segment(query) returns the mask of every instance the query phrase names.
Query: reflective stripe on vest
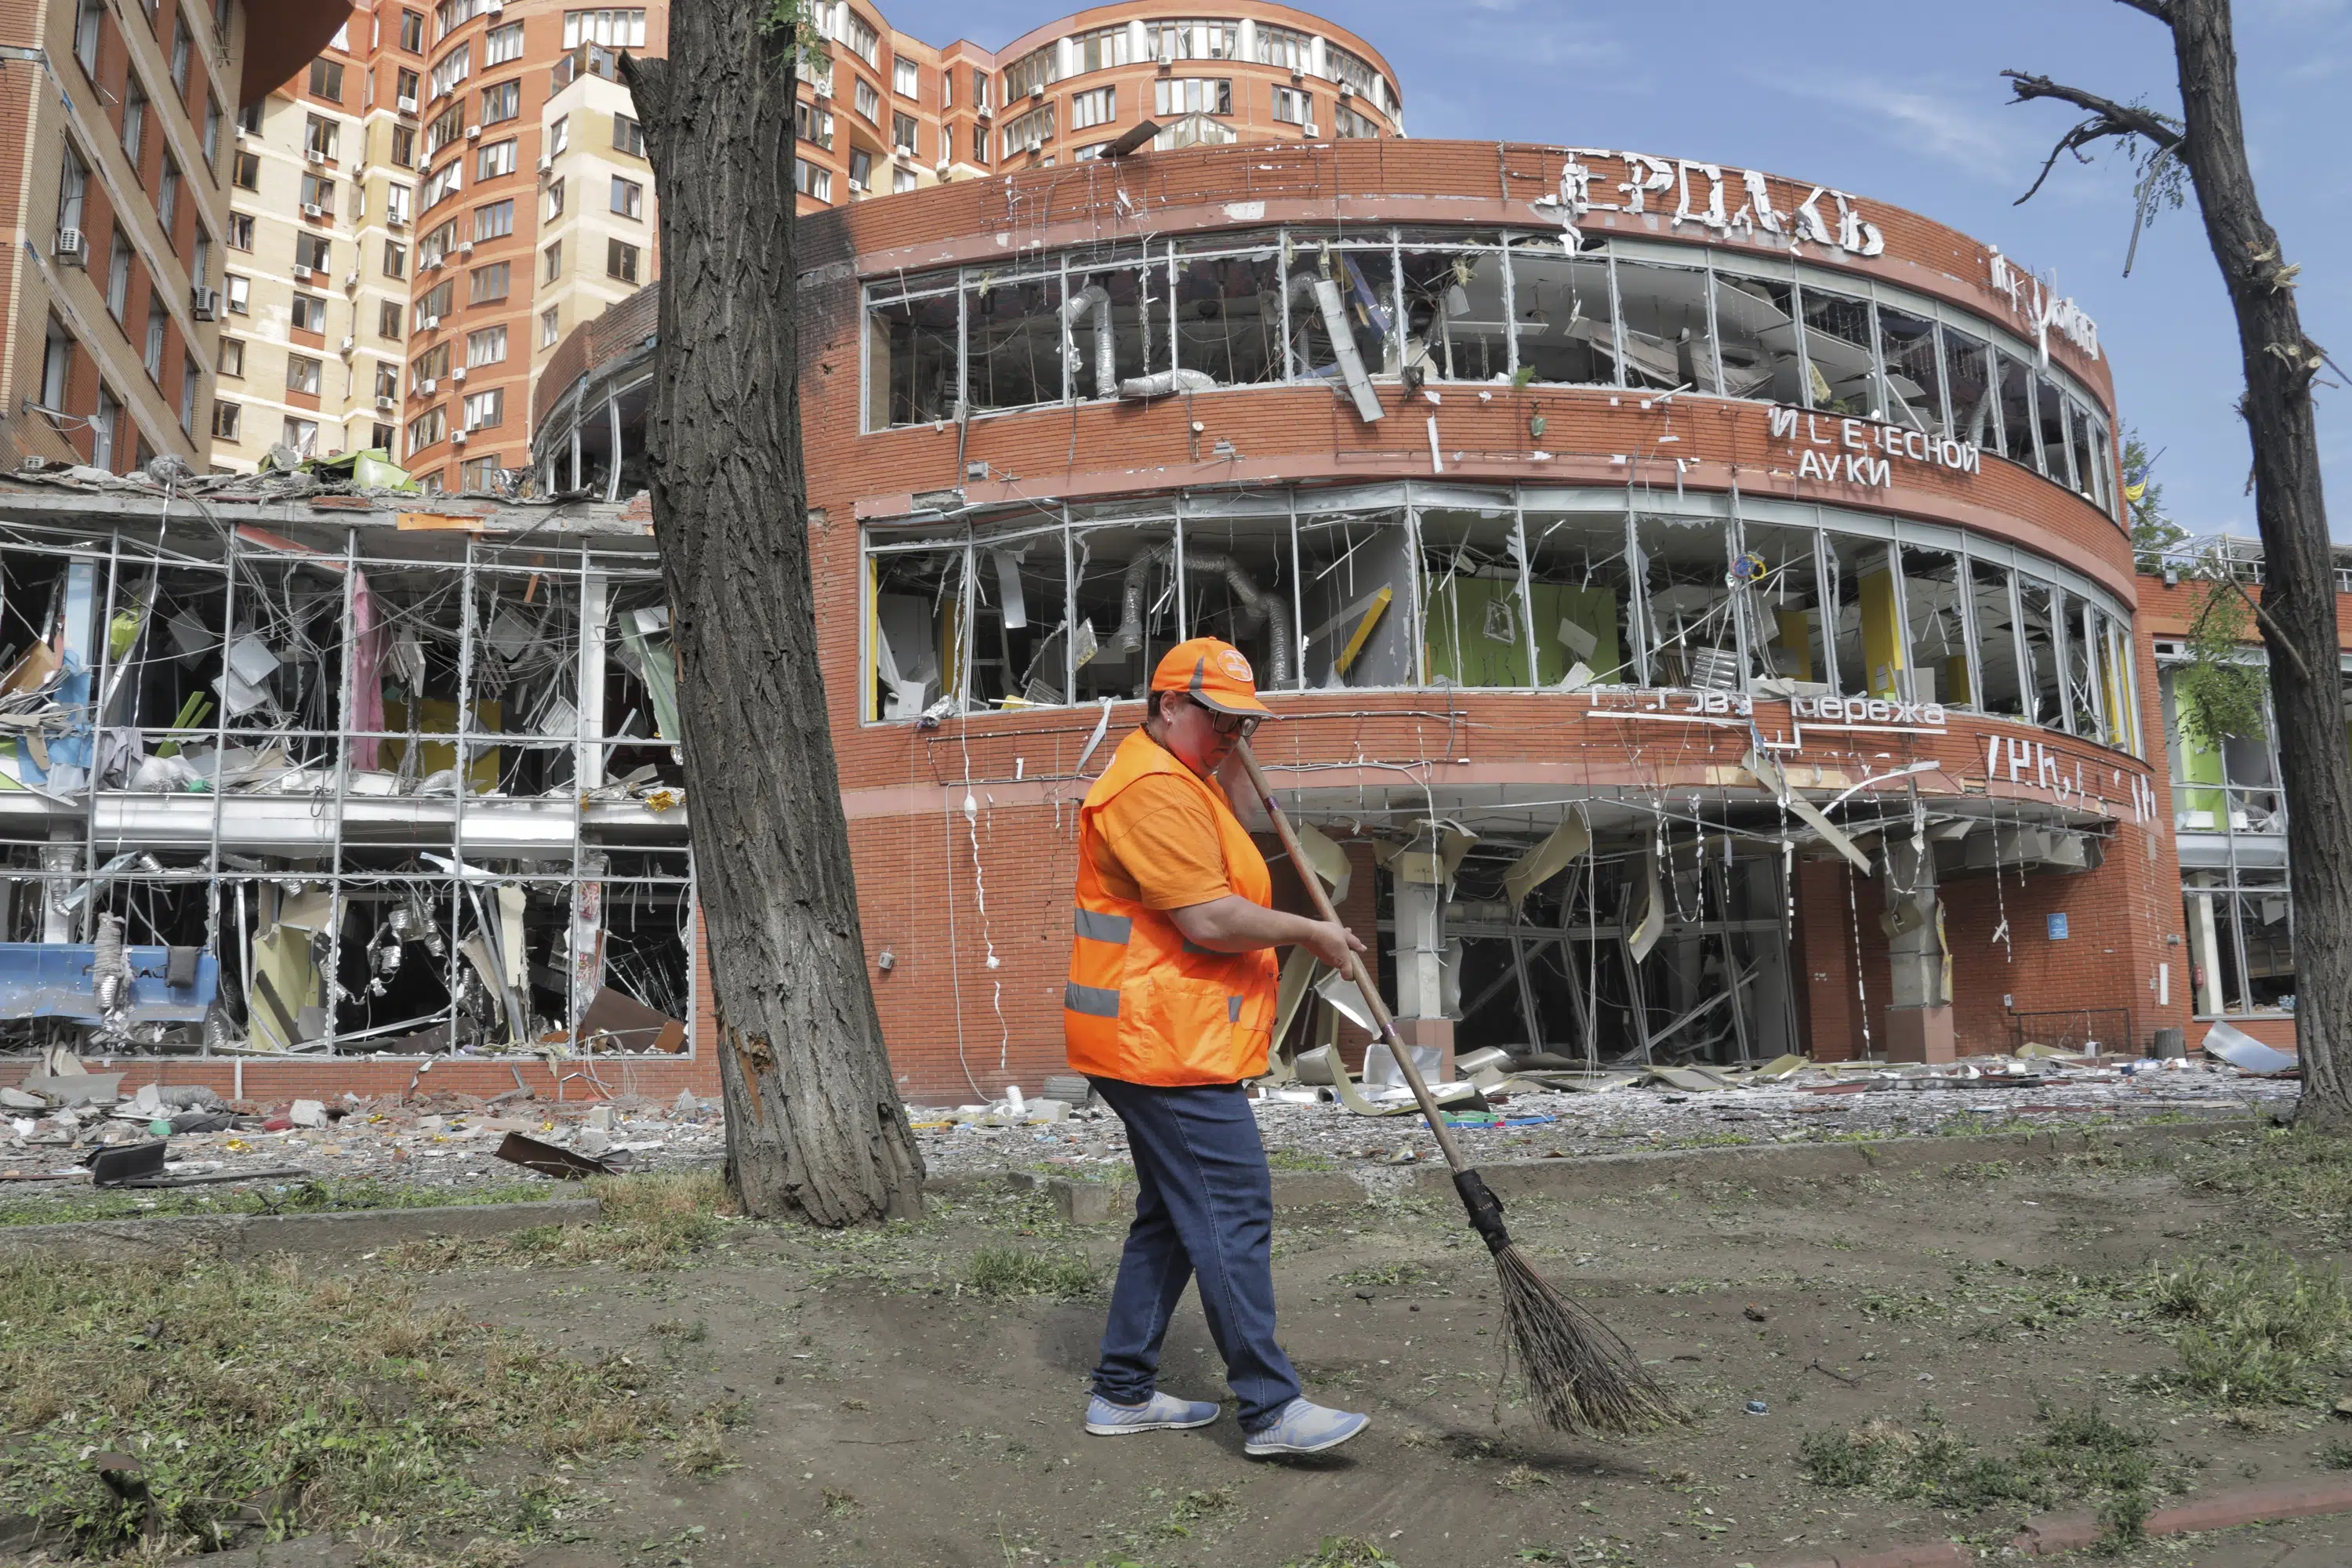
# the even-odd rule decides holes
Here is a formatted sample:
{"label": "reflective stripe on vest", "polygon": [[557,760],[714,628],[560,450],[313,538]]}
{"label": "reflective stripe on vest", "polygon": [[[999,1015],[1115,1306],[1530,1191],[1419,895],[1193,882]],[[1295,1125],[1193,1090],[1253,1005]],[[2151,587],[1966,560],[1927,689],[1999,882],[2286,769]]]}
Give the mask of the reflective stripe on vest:
{"label": "reflective stripe on vest", "polygon": [[1067,1009],[1092,1016],[1115,1019],[1118,1016],[1120,994],[1118,989],[1087,986],[1068,982],[1066,985],[1065,1005]]}
{"label": "reflective stripe on vest", "polygon": [[1123,945],[1130,941],[1132,923],[1130,917],[1078,907],[1074,911],[1075,935],[1087,940]]}

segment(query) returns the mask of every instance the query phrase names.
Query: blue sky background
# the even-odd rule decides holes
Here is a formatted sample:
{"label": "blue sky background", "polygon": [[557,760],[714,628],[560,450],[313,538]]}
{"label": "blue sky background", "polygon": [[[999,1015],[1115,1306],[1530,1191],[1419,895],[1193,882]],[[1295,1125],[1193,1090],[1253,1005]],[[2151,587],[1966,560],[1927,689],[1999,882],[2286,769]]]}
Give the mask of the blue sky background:
{"label": "blue sky background", "polygon": [[[2118,155],[2084,168],[2066,159],[2033,203],[2012,206],[2070,118],[2058,103],[2010,107],[2001,68],[2033,70],[2118,100],[2178,109],[2169,37],[2159,25],[2114,0],[1975,0],[1968,5],[1813,0],[1775,6],[1747,0],[1297,0],[1369,38],[1396,68],[1411,135],[1595,145],[1759,167],[1913,209],[1990,242],[2056,282],[2097,321],[2125,420],[2163,454],[2155,470],[2172,514],[2193,531],[2254,533],[2246,433],[2232,406],[2243,384],[2233,318],[2194,207],[2166,214],[2142,241],[2132,278],[2119,276],[2133,219],[2131,171]],[[2352,0],[2237,0],[2237,31],[2248,133],[2266,211],[2300,277],[2305,331],[2352,366]],[[887,0],[891,25],[937,44],[965,37],[993,49],[1052,17],[1036,0]],[[2321,391],[2320,426],[2336,537],[2352,541],[2352,391]]]}

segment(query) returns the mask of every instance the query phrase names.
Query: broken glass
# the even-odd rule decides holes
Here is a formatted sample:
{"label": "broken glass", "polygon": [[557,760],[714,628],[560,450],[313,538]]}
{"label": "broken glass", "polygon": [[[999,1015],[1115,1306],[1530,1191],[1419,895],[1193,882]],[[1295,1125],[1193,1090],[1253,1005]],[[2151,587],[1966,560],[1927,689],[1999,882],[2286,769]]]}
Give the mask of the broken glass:
{"label": "broken glass", "polygon": [[2093,441],[2094,422],[2082,404],[2070,398],[2064,404],[2071,448],[2074,464],[2074,489],[2095,505],[2104,506],[2105,473],[2098,448]]}
{"label": "broken glass", "polygon": [[1752,676],[1761,694],[1788,696],[1829,694],[1831,689],[1815,531],[1748,523],[1742,528],[1745,553],[1733,571],[1745,588]]}
{"label": "broken glass", "polygon": [[1572,689],[1592,685],[1636,686],[1643,683],[1642,669],[1634,658],[1638,616],[1627,556],[1627,524],[1621,510],[1547,514],[1531,509],[1525,518],[1537,685]]}
{"label": "broken glass", "polygon": [[1804,372],[1794,316],[1794,290],[1789,283],[1769,279],[1731,275],[1717,271],[1714,282],[1716,330],[1719,335],[1720,383],[1722,395],[1802,406],[1806,402]]}
{"label": "broken glass", "polygon": [[1308,689],[1398,687],[1414,685],[1417,670],[1417,587],[1411,533],[1401,509],[1379,509],[1300,516],[1297,522],[1301,617],[1301,664]]}
{"label": "broken glass", "polygon": [[1999,372],[2000,425],[2003,439],[2000,454],[2030,468],[2044,471],[2036,446],[2032,371],[2028,364],[2009,353],[1996,351]]}
{"label": "broken glass", "polygon": [[1824,534],[1824,557],[1830,568],[1830,590],[1835,607],[1833,645],[1840,695],[1896,700],[1905,667],[1899,614],[1899,599],[1887,542],[1832,532]]}
{"label": "broken glass", "polygon": [[[1425,606],[1420,684],[1473,687],[1529,687],[1532,683],[1531,627],[1518,523],[1509,505],[1421,508],[1417,512],[1422,563],[1422,601]],[[1558,590],[1548,585],[1536,602],[1557,610]]]}
{"label": "broken glass", "polygon": [[966,318],[969,339],[969,385],[971,408],[976,412],[1023,407],[1061,401],[1065,395],[1065,341],[1061,319],[1061,279],[1056,275],[1004,277],[984,274],[966,288]]}
{"label": "broken glass", "polygon": [[1995,455],[2000,454],[1999,391],[1991,362],[1990,345],[1944,325],[1940,328],[1954,434],[1960,440]]}
{"label": "broken glass", "polygon": [[1638,368],[1644,375],[1633,384],[1653,384],[1657,373],[1673,371],[1675,352],[1652,342],[1630,346],[1614,324],[1608,258],[1574,258],[1563,254],[1557,240],[1515,244],[1510,258],[1517,362],[1524,378],[1548,384],[1617,385],[1619,361],[1627,360],[1630,380]]}
{"label": "broken glass", "polygon": [[1072,661],[1075,667],[1074,701],[1087,702],[1105,697],[1121,700],[1143,698],[1159,658],[1182,638],[1173,521],[1163,513],[1144,513],[1128,521],[1074,528],[1069,544],[1074,602]]}
{"label": "broken glass", "polygon": [[1987,713],[2022,718],[2029,716],[2025,688],[2020,673],[2016,614],[2010,569],[1986,561],[1970,559],[1969,569],[1976,641],[1975,683],[1979,706]]}
{"label": "broken glass", "polygon": [[[965,603],[964,547],[877,549],[868,559],[874,608],[869,664],[869,719],[884,721],[912,721],[942,697],[961,699],[963,689]],[[651,714],[635,710],[621,720],[637,736],[652,733]]]}
{"label": "broken glass", "polygon": [[2046,374],[2034,377],[2036,423],[2039,436],[2044,473],[2059,483],[2072,488],[2074,483],[2066,440],[2065,401],[2054,382]]}
{"label": "broken glass", "polygon": [[1281,381],[1284,374],[1281,349],[1283,327],[1282,276],[1277,249],[1270,247],[1234,256],[1178,256],[1174,294],[1176,365],[1209,374],[1222,386]]}
{"label": "broken glass", "polygon": [[1951,426],[1937,351],[1937,322],[1882,303],[1877,308],[1880,350],[1885,366],[1888,400],[1885,416],[1896,425],[1941,435],[1948,433]]}
{"label": "broken glass", "polygon": [[1733,691],[1742,689],[1733,591],[1727,584],[1727,521],[1709,517],[1643,516],[1636,520],[1636,535],[1646,590],[1644,620],[1650,686]]}
{"label": "broken glass", "polygon": [[2047,584],[2021,573],[2018,584],[2025,653],[2027,687],[2032,698],[2028,718],[2048,728],[2059,728],[2063,722],[2063,691],[2059,673],[2059,627],[2055,591]]}
{"label": "broken glass", "polygon": [[1971,702],[1972,678],[1962,596],[1961,563],[1953,552],[1905,544],[1899,550],[1907,633],[1911,700],[1964,707]]}
{"label": "broken glass", "polygon": [[1801,289],[1811,407],[1847,416],[1882,417],[1879,363],[1870,320],[1869,300],[1840,295],[1809,283]]}
{"label": "broken glass", "polygon": [[2101,690],[2093,621],[2095,613],[2089,604],[2078,595],[2067,595],[2061,600],[2065,622],[2067,728],[2076,735],[2105,741],[2106,737],[2106,718]]}
{"label": "broken glass", "polygon": [[[1620,259],[1614,269],[1619,303],[1620,345],[1626,386],[1664,389],[1690,387],[1707,393],[1721,392],[1723,374],[1716,355],[1710,321],[1708,277],[1705,269]],[[1525,300],[1521,295],[1520,316],[1526,320]]]}
{"label": "broken glass", "polygon": [[1290,526],[1286,515],[1277,515],[1186,518],[1182,524],[1184,582],[1183,635],[1188,637],[1216,637],[1233,644],[1249,659],[1260,690],[1297,689],[1297,617]]}
{"label": "broken glass", "polygon": [[959,296],[952,289],[873,301],[868,311],[868,427],[879,428],[949,419],[954,417],[958,380]]}
{"label": "broken glass", "polygon": [[1405,302],[1404,369],[1434,380],[1486,382],[1504,378],[1509,374],[1511,344],[1507,313],[1504,258],[1496,248],[1404,249],[1400,258]]}
{"label": "broken glass", "polygon": [[1169,368],[1168,285],[1165,263],[1155,260],[1128,265],[1094,264],[1073,258],[1068,267],[1069,295],[1062,311],[1066,325],[1072,395],[1085,398],[1117,397],[1119,382]]}
{"label": "broken glass", "polygon": [[1062,704],[1067,689],[1066,649],[1068,627],[1064,535],[1058,529],[977,538],[971,556],[971,635],[970,702],[974,708]]}
{"label": "broken glass", "polygon": [[1298,250],[1287,274],[1290,374],[1296,379],[1343,382],[1347,374],[1336,343],[1343,340],[1353,347],[1358,363],[1367,374],[1384,369],[1391,322],[1390,278],[1391,254],[1386,247],[1365,248],[1328,245]]}

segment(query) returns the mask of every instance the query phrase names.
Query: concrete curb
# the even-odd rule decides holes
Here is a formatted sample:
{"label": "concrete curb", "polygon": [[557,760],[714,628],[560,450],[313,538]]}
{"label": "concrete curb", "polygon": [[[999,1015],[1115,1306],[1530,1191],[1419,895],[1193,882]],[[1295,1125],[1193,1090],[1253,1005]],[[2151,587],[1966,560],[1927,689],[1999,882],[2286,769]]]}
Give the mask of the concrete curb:
{"label": "concrete curb", "polygon": [[[2352,1474],[2201,1495],[2152,1514],[2143,1529],[2149,1538],[2226,1530],[2260,1521],[2352,1512]],[[1980,1559],[1967,1547],[1946,1542],[1774,1562],[1766,1568],[1972,1568]],[[2009,1550],[2022,1557],[2051,1557],[2078,1552],[2094,1545],[2104,1536],[2104,1527],[2089,1514],[2056,1515],[2031,1522],[2013,1540]]]}
{"label": "concrete curb", "polygon": [[[1504,1198],[1589,1198],[1710,1182],[1737,1182],[1764,1189],[1786,1183],[1821,1184],[1904,1171],[1936,1170],[1994,1160],[2038,1160],[2160,1148],[2253,1125],[2233,1115],[2154,1125],[2051,1130],[1974,1136],[1893,1138],[1864,1142],[1794,1143],[1645,1151],[1619,1154],[1483,1163],[1479,1167],[1492,1190]],[[1452,1176],[1442,1163],[1326,1172],[1275,1172],[1272,1200],[1276,1210],[1355,1205],[1400,1194],[1454,1201]],[[1088,1224],[1124,1220],[1131,1212],[1135,1189],[1131,1180],[1093,1181],[1014,1172],[945,1175],[926,1181],[926,1195],[953,1199],[996,1190],[1046,1192],[1064,1220]]]}
{"label": "concrete curb", "polygon": [[182,1257],[194,1251],[243,1258],[269,1253],[325,1254],[369,1250],[430,1236],[479,1237],[542,1226],[589,1224],[600,1218],[601,1205],[596,1199],[565,1199],[539,1202],[269,1215],[200,1215],[0,1226],[0,1257],[41,1254],[70,1260],[102,1261]]}

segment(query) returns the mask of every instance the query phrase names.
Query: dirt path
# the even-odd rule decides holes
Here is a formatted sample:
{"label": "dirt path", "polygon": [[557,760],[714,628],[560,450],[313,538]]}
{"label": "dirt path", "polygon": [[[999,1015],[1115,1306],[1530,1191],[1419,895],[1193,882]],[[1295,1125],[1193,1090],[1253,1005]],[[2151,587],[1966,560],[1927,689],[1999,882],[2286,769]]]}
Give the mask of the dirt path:
{"label": "dirt path", "polygon": [[[1317,1398],[1375,1413],[1368,1435],[1326,1460],[1270,1464],[1244,1459],[1231,1419],[1202,1431],[1097,1440],[1078,1428],[1100,1300],[999,1299],[964,1284],[982,1246],[1110,1265],[1118,1228],[1062,1226],[1034,1199],[977,1200],[893,1233],[826,1237],[740,1226],[709,1261],[671,1273],[453,1263],[426,1288],[472,1318],[517,1325],[582,1355],[617,1351],[661,1370],[674,1404],[727,1424],[708,1479],[682,1476],[653,1456],[582,1473],[531,1564],[1025,1564],[1276,1565],[1313,1561],[1327,1536],[1369,1540],[1402,1564],[1740,1564],[1868,1544],[2000,1539],[2095,1453],[2123,1454],[2125,1439],[2071,1438],[2053,1421],[2097,1410],[2116,1431],[2142,1434],[2151,1498],[2317,1475],[2331,1432],[2313,1409],[2225,1410],[2140,1383],[2179,1363],[2137,1289],[2154,1260],[2204,1254],[2230,1264],[2261,1238],[2224,1200],[2185,1188],[2178,1169],[2126,1162],[1985,1167],[1760,1190],[1705,1183],[1584,1204],[1523,1202],[1512,1213],[1522,1244],[1666,1373],[1694,1412],[1691,1426],[1616,1446],[1555,1438],[1496,1394],[1498,1352],[1488,1262],[1443,1208],[1412,1202],[1290,1214],[1278,1220],[1277,1279],[1286,1342]],[[2193,1542],[2150,1543],[2123,1560],[2305,1568],[2352,1559],[2352,1526],[2321,1521]],[[1888,1469],[1949,1450],[1926,1496],[1888,1477],[1850,1488],[1808,1479],[1805,1437],[1860,1432]],[[1188,1298],[1169,1337],[1165,1386],[1201,1398],[1225,1392],[1197,1309]]]}

